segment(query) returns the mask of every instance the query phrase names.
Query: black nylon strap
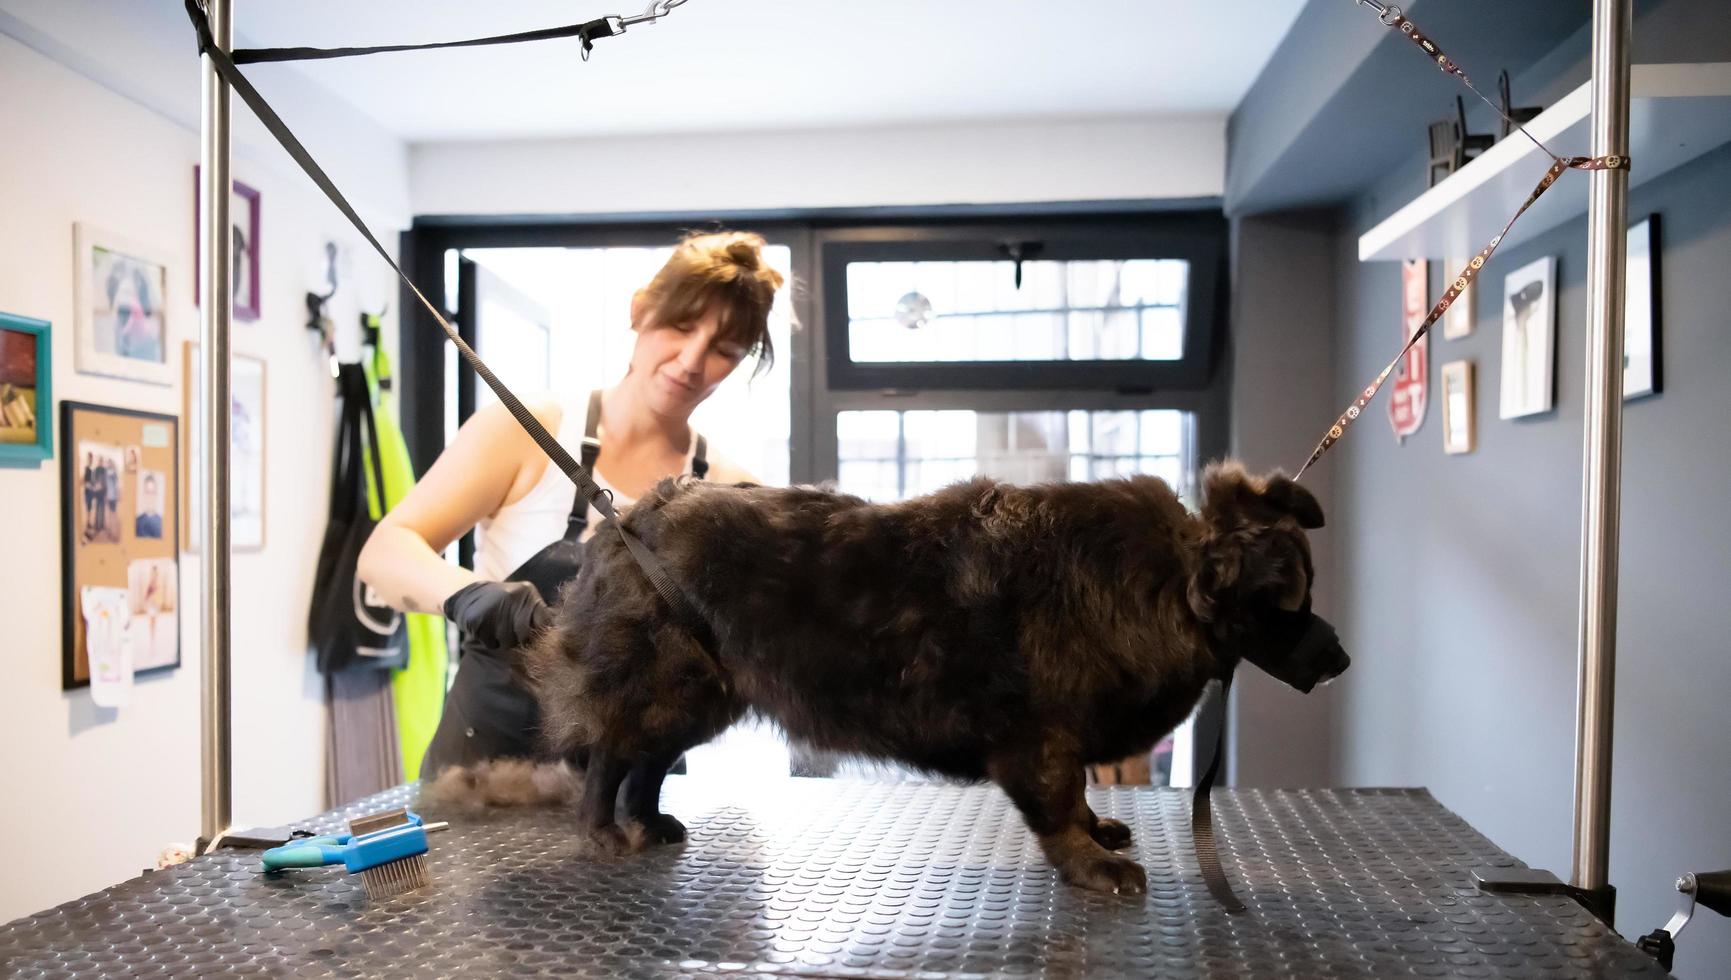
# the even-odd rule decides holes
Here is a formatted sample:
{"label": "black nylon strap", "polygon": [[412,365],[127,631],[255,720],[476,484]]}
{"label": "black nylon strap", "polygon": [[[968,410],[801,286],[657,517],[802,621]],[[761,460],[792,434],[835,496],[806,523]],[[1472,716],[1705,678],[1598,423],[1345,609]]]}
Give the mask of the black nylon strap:
{"label": "black nylon strap", "polygon": [[612,18],[600,18],[586,23],[534,30],[506,35],[455,41],[363,47],[326,48],[300,47],[237,49],[231,52],[232,61],[237,65],[259,63],[333,59],[393,52],[481,46],[580,37],[585,54],[593,48],[593,39],[615,36],[623,31],[615,29]]}
{"label": "black nylon strap", "polygon": [[209,57],[212,65],[297,163],[383,259],[432,316],[464,358],[543,451],[593,503],[605,520],[613,524],[655,589],[683,621],[715,663],[725,683],[726,673],[715,650],[713,630],[688,597],[675,586],[658,560],[620,522],[609,495],[584,473],[581,467],[509,389],[503,385],[443,315],[414,284],[353,209],[349,202],[272,108],[213,39],[206,16],[195,0],[185,0],[185,6],[197,34],[200,54]]}
{"label": "black nylon strap", "polygon": [[[343,367],[359,378],[352,385],[359,400],[364,440],[362,449],[366,455],[365,460],[372,472],[381,518],[388,509],[382,465],[382,452],[379,441],[375,415],[363,368],[358,363]],[[363,491],[362,500],[367,499]]]}
{"label": "black nylon strap", "polygon": [[1222,706],[1221,723],[1216,734],[1215,745],[1210,763],[1195,788],[1191,819],[1192,838],[1200,872],[1209,891],[1228,913],[1236,914],[1248,911],[1234,893],[1221,864],[1213,825],[1210,795],[1224,755],[1225,719],[1224,710],[1233,675],[1229,673],[1218,683]]}
{"label": "black nylon strap", "polygon": [[[584,473],[592,478],[595,466],[600,453],[600,445],[597,437],[603,389],[594,389],[590,394],[587,404],[583,439],[580,451],[580,464]],[[576,541],[588,527],[589,517],[589,500],[580,488],[574,496],[572,507],[568,515],[565,540]]]}

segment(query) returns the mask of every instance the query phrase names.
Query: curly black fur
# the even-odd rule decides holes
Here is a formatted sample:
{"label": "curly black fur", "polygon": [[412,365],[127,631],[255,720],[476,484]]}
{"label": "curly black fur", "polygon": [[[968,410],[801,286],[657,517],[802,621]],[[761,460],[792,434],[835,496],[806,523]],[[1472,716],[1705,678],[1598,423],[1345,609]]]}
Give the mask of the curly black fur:
{"label": "curly black fur", "polygon": [[1064,878],[1098,890],[1141,892],[1143,869],[1109,850],[1129,843],[1124,825],[1095,818],[1083,798],[1083,766],[1145,751],[1190,713],[1208,680],[1230,671],[1247,650],[1290,647],[1281,612],[1308,604],[1311,561],[1302,528],[1321,526],[1321,511],[1310,494],[1279,475],[1263,480],[1225,464],[1209,470],[1203,514],[1191,516],[1164,482],[1150,477],[1023,487],[978,478],[905,503],[875,504],[828,490],[664,481],[632,508],[624,523],[648,545],[712,624],[717,650],[706,653],[664,604],[616,535],[601,532],[529,660],[550,749],[563,756],[588,755],[580,822],[593,845],[606,852],[629,847],[615,817],[615,798],[643,842],[682,840],[684,827],[658,809],[665,766],[686,749],[715,737],[749,709],[773,720],[793,739],[824,750],[893,759],[957,779],[990,779],[1006,789]]}

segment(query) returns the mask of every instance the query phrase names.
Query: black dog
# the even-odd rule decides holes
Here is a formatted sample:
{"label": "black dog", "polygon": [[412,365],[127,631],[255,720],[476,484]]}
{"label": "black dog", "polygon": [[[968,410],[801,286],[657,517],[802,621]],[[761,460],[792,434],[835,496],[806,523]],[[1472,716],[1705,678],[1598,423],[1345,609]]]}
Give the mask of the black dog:
{"label": "black dog", "polygon": [[[616,535],[601,533],[528,661],[551,750],[586,762],[579,820],[593,847],[604,852],[684,839],[684,826],[658,808],[665,768],[685,750],[713,738],[750,709],[777,722],[791,738],[821,749],[900,761],[949,777],[993,780],[1009,794],[1064,879],[1091,889],[1139,894],[1146,888],[1143,868],[1112,850],[1130,843],[1126,825],[1096,817],[1084,799],[1084,766],[1146,751],[1190,713],[1206,683],[1247,658],[1302,690],[1345,669],[1348,659],[1326,624],[1309,612],[1312,566],[1304,530],[1324,523],[1315,497],[1283,476],[1257,479],[1231,464],[1209,469],[1202,513],[1192,517],[1164,482],[1150,477],[1021,487],[981,478],[901,503],[879,505],[827,490],[663,481],[623,518],[712,623],[715,649],[706,652],[657,594]],[[616,799],[634,833],[630,839],[615,818]]]}

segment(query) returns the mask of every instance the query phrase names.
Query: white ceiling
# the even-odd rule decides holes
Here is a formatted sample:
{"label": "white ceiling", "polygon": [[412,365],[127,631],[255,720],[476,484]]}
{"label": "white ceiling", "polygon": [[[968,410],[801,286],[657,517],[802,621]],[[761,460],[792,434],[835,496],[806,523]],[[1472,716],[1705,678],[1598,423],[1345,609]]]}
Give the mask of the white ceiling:
{"label": "white ceiling", "polygon": [[[410,142],[616,134],[823,128],[944,121],[1229,111],[1239,102],[1306,0],[691,0],[659,23],[635,26],[624,36],[599,40],[589,63],[580,62],[575,40],[248,68],[249,72],[301,71]],[[636,0],[514,0],[504,3],[463,0],[236,0],[237,43],[256,46],[342,46],[458,39],[554,26],[642,10]]]}

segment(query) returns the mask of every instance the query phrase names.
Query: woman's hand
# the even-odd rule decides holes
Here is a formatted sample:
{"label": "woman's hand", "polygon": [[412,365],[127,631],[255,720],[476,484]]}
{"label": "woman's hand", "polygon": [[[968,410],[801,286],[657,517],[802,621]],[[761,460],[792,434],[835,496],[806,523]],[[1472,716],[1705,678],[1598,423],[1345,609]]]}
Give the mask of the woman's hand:
{"label": "woman's hand", "polygon": [[443,605],[446,617],[459,626],[474,647],[502,657],[523,646],[538,632],[551,624],[553,615],[532,583],[518,581],[508,582],[476,581],[456,591]]}

